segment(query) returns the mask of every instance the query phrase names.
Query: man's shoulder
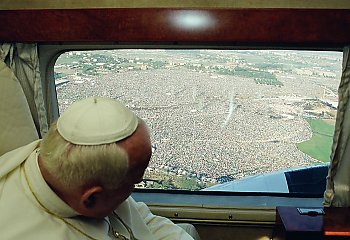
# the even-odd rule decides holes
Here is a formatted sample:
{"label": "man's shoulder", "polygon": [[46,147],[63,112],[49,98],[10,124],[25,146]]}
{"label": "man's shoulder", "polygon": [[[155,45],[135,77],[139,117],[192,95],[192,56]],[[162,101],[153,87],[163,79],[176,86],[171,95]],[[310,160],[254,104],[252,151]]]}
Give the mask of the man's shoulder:
{"label": "man's shoulder", "polygon": [[8,152],[1,156],[0,157],[0,179],[18,166],[24,161],[25,161],[28,156],[36,149],[37,149],[39,145],[41,140],[37,140],[35,141],[30,143],[26,145]]}

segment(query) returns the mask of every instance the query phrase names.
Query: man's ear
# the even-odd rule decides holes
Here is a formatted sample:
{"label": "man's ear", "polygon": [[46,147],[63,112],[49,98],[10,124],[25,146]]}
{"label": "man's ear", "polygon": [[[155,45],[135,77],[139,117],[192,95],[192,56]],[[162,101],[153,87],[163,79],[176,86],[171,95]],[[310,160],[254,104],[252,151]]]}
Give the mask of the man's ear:
{"label": "man's ear", "polygon": [[96,204],[97,199],[98,201],[98,194],[102,192],[103,190],[104,189],[100,186],[92,186],[85,190],[81,196],[80,201],[81,202],[79,202],[82,207],[90,209],[94,207]]}

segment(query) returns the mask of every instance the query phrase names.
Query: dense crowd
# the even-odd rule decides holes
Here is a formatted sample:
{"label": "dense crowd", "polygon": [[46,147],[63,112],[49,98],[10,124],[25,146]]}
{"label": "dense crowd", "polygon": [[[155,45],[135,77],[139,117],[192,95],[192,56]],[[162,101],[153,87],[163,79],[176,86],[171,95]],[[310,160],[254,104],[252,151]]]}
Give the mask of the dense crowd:
{"label": "dense crowd", "polygon": [[310,165],[316,161],[297,149],[296,144],[311,138],[312,132],[304,117],[303,105],[306,99],[318,97],[324,91],[313,81],[309,81],[294,79],[290,83],[280,75],[283,87],[257,84],[251,79],[182,70],[163,70],[136,71],[113,73],[96,77],[85,77],[69,76],[69,82],[58,87],[57,92],[60,110],[61,112],[75,100],[90,96],[106,96],[119,99],[146,121],[150,129],[154,153],[148,170],[152,171],[163,170],[171,173],[196,177],[199,181],[215,182],[219,176],[230,176],[236,179],[251,175],[289,168]]}

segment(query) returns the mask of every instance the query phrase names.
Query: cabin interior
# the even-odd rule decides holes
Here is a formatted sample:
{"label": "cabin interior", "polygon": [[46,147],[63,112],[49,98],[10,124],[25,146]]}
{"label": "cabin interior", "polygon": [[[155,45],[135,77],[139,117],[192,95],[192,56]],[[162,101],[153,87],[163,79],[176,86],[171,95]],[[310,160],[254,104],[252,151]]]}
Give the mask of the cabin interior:
{"label": "cabin interior", "polygon": [[[338,92],[338,107],[329,166],[323,179],[325,184],[324,192],[318,193],[225,192],[147,189],[138,189],[132,194],[135,199],[147,203],[155,214],[167,217],[177,223],[190,223],[194,225],[202,239],[239,239],[250,240],[279,239],[277,231],[281,224],[276,213],[277,207],[346,208],[350,207],[350,156],[349,130],[350,108],[349,100],[350,84],[350,64],[349,57],[350,33],[347,28],[350,24],[350,4],[347,0],[325,1],[321,0],[305,1],[271,1],[265,0],[243,1],[118,1],[114,0],[94,1],[23,1],[3,0],[0,4],[0,60],[0,155],[42,137],[46,132],[48,127],[59,115],[54,69],[55,63],[62,53],[72,51],[127,49],[200,49],[229,50],[295,50],[343,52],[342,72]],[[297,236],[284,239],[299,239]]]}

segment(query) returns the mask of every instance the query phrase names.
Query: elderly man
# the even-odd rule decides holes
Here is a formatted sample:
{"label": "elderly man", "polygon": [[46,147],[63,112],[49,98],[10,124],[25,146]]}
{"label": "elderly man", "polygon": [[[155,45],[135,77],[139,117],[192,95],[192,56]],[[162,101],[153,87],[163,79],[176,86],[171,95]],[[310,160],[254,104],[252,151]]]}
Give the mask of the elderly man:
{"label": "elderly man", "polygon": [[37,141],[3,155],[0,159],[0,225],[1,239],[70,239],[180,239],[193,239],[189,234],[166,218],[153,215],[144,203],[136,203],[130,196],[135,184],[141,181],[151,156],[151,147],[150,138],[145,123],[119,102],[111,99],[94,97],[86,99],[75,103],[67,109],[51,127],[48,133],[42,141]]}

